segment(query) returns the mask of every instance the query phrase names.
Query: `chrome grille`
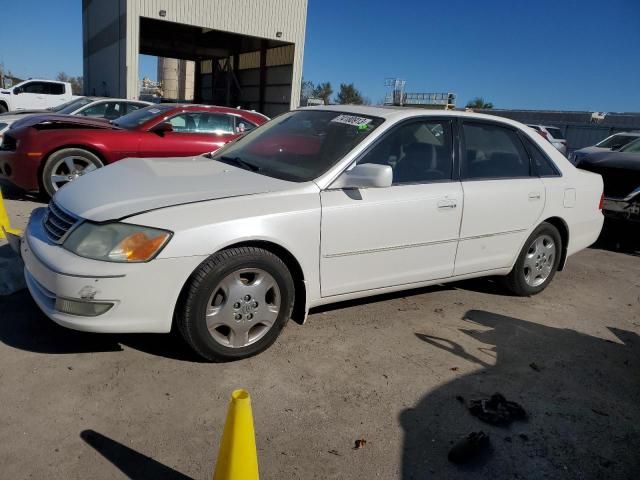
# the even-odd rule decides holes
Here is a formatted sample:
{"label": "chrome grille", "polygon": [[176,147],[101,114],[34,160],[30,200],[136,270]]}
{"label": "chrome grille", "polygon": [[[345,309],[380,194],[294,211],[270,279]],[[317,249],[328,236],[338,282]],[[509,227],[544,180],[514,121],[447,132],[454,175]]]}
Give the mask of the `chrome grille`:
{"label": "chrome grille", "polygon": [[48,210],[43,220],[43,226],[49,238],[56,243],[61,243],[73,227],[78,223],[79,219],[76,217],[64,211],[52,201],[51,201],[48,207]]}

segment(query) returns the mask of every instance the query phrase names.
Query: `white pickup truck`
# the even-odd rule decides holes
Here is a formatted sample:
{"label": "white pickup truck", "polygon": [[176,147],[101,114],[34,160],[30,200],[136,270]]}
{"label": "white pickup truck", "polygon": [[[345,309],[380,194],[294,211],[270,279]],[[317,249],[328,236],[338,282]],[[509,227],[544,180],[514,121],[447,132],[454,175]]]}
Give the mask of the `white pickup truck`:
{"label": "white pickup truck", "polygon": [[0,89],[0,112],[40,109],[46,109],[51,107],[55,107],[70,100],[74,97],[70,83],[65,82],[37,79],[29,79],[18,84],[10,88],[4,88]]}

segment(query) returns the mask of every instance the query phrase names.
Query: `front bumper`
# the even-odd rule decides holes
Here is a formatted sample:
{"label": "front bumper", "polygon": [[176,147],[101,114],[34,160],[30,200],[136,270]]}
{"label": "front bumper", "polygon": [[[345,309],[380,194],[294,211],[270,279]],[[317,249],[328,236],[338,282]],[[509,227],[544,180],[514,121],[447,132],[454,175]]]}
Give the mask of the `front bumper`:
{"label": "front bumper", "polygon": [[22,189],[29,191],[34,191],[39,189],[38,176],[38,172],[41,161],[40,157],[31,156],[15,151],[0,151],[0,178],[5,178],[13,184]]}
{"label": "front bumper", "polygon": [[632,199],[623,199],[605,198],[603,204],[603,212],[606,217],[614,219],[632,222],[640,222],[640,196],[637,196]]}
{"label": "front bumper", "polygon": [[[175,307],[180,291],[190,275],[206,257],[200,256],[156,259],[146,263],[120,264],[99,261],[82,258],[49,241],[42,226],[42,217],[47,209],[41,208],[34,211],[21,244],[21,254],[25,264],[25,277],[28,289],[41,310],[51,319],[62,326],[78,330],[105,333],[161,333],[170,331]],[[57,298],[86,302],[104,302],[113,303],[113,307],[104,314],[92,317],[72,315],[58,311],[55,306]]]}

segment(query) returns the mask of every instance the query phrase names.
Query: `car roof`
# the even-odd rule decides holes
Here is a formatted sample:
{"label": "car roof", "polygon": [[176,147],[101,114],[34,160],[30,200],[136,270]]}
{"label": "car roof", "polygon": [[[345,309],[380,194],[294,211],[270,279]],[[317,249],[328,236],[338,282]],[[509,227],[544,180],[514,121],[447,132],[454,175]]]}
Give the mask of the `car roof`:
{"label": "car roof", "polygon": [[522,127],[522,123],[503,117],[470,111],[452,110],[435,110],[419,108],[388,106],[337,105],[326,105],[322,106],[301,107],[297,110],[315,110],[330,111],[365,115],[379,117],[387,120],[398,121],[406,118],[419,117],[447,117],[464,118],[480,120],[486,120]]}

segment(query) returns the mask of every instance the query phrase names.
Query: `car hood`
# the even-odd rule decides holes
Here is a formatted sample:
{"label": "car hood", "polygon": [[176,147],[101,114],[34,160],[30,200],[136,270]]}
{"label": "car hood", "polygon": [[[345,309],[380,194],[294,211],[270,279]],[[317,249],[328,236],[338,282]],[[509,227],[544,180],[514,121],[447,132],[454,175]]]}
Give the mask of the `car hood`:
{"label": "car hood", "polygon": [[585,167],[590,170],[594,167],[596,168],[619,169],[636,171],[640,171],[640,154],[619,152],[604,151],[602,152],[592,154],[580,160],[579,165],[580,168]]}
{"label": "car hood", "polygon": [[155,159],[151,158],[134,158],[123,160],[88,174],[66,185],[57,192],[54,198],[55,203],[69,212],[82,218],[98,222],[124,218],[141,212],[188,203],[232,197],[286,190],[298,184],[273,178],[222,163],[203,156],[196,157]]}
{"label": "car hood", "polygon": [[108,122],[110,121],[104,119],[83,117],[72,115],[37,114],[23,116],[14,123],[14,128],[22,127],[41,126],[47,126],[47,128],[83,128],[94,129],[98,128],[103,129],[120,129]]}

